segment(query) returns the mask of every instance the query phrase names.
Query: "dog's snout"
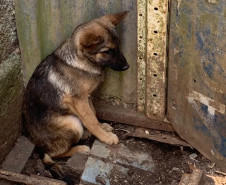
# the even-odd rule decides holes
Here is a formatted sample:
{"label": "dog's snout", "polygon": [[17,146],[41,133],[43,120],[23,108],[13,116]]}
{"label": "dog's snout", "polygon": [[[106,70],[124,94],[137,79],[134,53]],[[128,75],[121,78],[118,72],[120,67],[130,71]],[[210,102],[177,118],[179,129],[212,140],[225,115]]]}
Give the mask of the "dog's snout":
{"label": "dog's snout", "polygon": [[123,69],[123,70],[127,70],[130,66],[128,64],[124,66]]}

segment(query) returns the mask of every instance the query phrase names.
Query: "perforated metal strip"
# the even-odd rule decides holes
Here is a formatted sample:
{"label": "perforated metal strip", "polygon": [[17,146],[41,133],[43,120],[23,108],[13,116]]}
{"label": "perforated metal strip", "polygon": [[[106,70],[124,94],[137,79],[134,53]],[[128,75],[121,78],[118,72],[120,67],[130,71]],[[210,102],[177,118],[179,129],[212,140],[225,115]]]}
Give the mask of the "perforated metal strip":
{"label": "perforated metal strip", "polygon": [[147,5],[146,0],[137,0],[137,22],[138,26],[137,35],[138,46],[137,61],[138,62],[137,67],[138,74],[137,75],[137,84],[138,82],[137,91],[138,91],[137,96],[138,111],[139,111],[143,112],[145,108],[146,94],[145,90],[146,88],[146,36],[147,30],[146,32],[147,24],[146,26],[147,10],[146,12]]}
{"label": "perforated metal strip", "polygon": [[167,22],[168,4],[168,0],[138,0],[138,102],[138,111],[144,111],[148,117],[158,120],[164,120],[165,115],[166,89],[166,55],[167,33]]}

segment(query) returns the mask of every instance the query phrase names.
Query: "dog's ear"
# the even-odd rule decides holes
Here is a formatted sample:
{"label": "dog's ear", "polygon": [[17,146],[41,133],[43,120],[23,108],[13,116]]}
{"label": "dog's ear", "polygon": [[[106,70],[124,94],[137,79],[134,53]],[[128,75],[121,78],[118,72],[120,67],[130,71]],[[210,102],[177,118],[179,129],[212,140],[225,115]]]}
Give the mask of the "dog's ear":
{"label": "dog's ear", "polygon": [[98,49],[100,45],[104,42],[104,38],[89,31],[90,32],[85,32],[80,36],[79,41],[78,54],[82,54],[79,52],[85,52],[89,53],[94,51]]}
{"label": "dog's ear", "polygon": [[114,25],[116,26],[120,21],[124,19],[129,12],[130,11],[126,11],[122,12],[114,14],[109,14],[101,17],[99,18],[105,21],[110,22]]}

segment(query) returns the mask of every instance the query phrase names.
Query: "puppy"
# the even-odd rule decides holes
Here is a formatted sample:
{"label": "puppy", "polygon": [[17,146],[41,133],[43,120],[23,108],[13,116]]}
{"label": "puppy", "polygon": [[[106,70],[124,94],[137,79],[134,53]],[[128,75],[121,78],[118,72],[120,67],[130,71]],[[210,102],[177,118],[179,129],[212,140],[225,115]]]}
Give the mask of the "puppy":
{"label": "puppy", "polygon": [[85,23],[78,26],[70,38],[66,40],[63,44],[50,55],[45,58],[38,66],[34,72],[27,86],[25,93],[23,107],[23,112],[25,120],[24,124],[31,140],[35,145],[42,148],[45,152],[44,163],[51,163],[53,158],[68,157],[72,156],[75,152],[88,153],[90,150],[89,146],[81,145],[71,147],[76,143],[83,137],[84,132],[83,125],[92,134],[97,137],[100,141],[110,145],[119,143],[118,137],[112,133],[113,128],[107,124],[102,124],[97,120],[92,103],[89,98],[92,93],[104,79],[103,67],[108,67],[117,71],[122,71],[128,69],[129,65],[119,48],[119,39],[116,33],[115,26],[129,13],[126,11],[121,13],[106,15]]}

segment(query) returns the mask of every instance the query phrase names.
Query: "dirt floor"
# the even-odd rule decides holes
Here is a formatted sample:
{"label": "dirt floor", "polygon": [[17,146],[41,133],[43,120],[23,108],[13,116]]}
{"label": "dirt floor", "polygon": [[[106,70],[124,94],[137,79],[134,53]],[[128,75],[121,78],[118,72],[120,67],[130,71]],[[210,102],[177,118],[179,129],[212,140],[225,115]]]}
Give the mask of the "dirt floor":
{"label": "dirt floor", "polygon": [[[193,149],[186,147],[174,146],[145,139],[141,139],[137,138],[127,137],[127,133],[133,132],[134,128],[135,127],[122,124],[111,124],[115,127],[115,132],[119,137],[121,142],[131,150],[136,151],[143,151],[151,156],[153,160],[155,166],[153,172],[149,172],[142,170],[130,168],[127,175],[122,175],[121,171],[113,170],[113,174],[110,175],[110,181],[111,185],[136,185],[140,184],[145,185],[157,185],[161,184],[168,185],[177,185],[181,178],[184,173],[191,173],[193,168],[196,167],[203,170],[206,174],[211,174],[215,171],[220,169],[213,163],[208,160],[197,151]],[[51,173],[46,169],[37,153],[38,151],[36,150],[29,160],[22,173],[30,175],[31,174],[37,174],[43,176],[49,177],[53,177]],[[78,184],[81,172],[75,171],[77,172],[73,172],[73,183]],[[94,141],[94,136],[82,143],[91,146]],[[63,165],[67,162],[65,160],[58,161]],[[209,181],[208,181],[210,185],[213,184]]]}

